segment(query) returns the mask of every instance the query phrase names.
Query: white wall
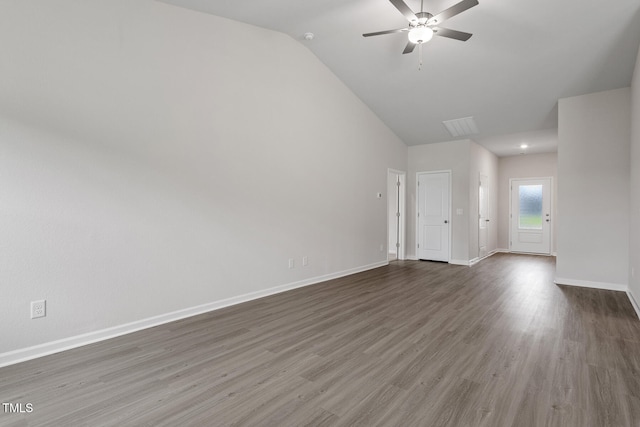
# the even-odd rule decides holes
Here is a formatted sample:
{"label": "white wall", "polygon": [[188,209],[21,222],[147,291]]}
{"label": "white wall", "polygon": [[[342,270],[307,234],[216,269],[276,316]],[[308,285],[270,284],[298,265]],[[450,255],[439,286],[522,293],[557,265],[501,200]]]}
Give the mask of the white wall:
{"label": "white wall", "polygon": [[[631,145],[630,166],[631,170],[630,189],[630,202],[629,265],[631,271],[629,271],[629,290],[635,301],[637,310],[640,310],[640,204],[640,51],[639,51],[633,77],[631,92]],[[640,317],[640,311],[637,313]]]}
{"label": "white wall", "polygon": [[628,281],[629,247],[629,219],[630,131],[631,127],[630,114],[631,92],[629,88],[619,89],[559,100],[558,197],[557,257],[556,273],[558,282],[601,286],[616,289],[626,289]]}
{"label": "white wall", "polygon": [[[407,210],[408,214],[407,231],[407,257],[416,259],[416,203],[417,173],[422,172],[450,170],[452,174],[451,203],[451,263],[467,263],[478,257],[478,179],[481,172],[489,176],[490,206],[490,218],[497,209],[497,197],[492,197],[497,181],[497,157],[470,139],[446,142],[409,147],[408,176],[407,191],[408,197]],[[488,248],[489,253],[497,248],[497,229],[490,226]],[[462,209],[462,215],[457,213],[457,209]]]}
{"label": "white wall", "polygon": [[[406,170],[407,148],[387,127],[301,44],[282,34],[152,1],[1,1],[0,5],[0,232],[0,354],[38,345],[219,301],[367,267],[387,262],[387,198],[376,199],[376,192],[386,193],[387,168]],[[29,301],[46,298],[47,318],[29,320]],[[309,256],[310,266],[302,268],[301,257]],[[288,269],[289,258],[295,258],[296,268]]]}
{"label": "white wall", "polygon": [[479,257],[479,225],[478,221],[479,205],[479,178],[480,174],[488,176],[488,196],[489,200],[488,219],[490,219],[488,225],[488,230],[487,253],[497,250],[497,216],[498,200],[499,196],[497,191],[498,177],[498,157],[477,143],[471,142],[470,146],[469,185],[469,259],[472,260]]}
{"label": "white wall", "polygon": [[[468,219],[469,207],[469,184],[470,140],[456,141],[412,146],[408,147],[407,204],[407,257],[414,260],[417,256],[416,251],[416,203],[417,173],[422,172],[450,170],[452,174],[451,201],[452,210],[451,215],[451,257],[453,261],[469,261],[469,223]],[[463,209],[463,215],[456,215],[456,209]]]}
{"label": "white wall", "polygon": [[557,216],[557,185],[558,181],[557,174],[557,153],[547,153],[543,154],[532,154],[504,157],[499,157],[499,179],[498,190],[499,194],[498,219],[498,249],[509,251],[509,234],[510,220],[509,216],[510,210],[509,204],[510,184],[510,179],[519,178],[528,178],[549,177],[553,177],[552,198],[553,211],[551,235],[551,249],[552,253],[556,253]]}

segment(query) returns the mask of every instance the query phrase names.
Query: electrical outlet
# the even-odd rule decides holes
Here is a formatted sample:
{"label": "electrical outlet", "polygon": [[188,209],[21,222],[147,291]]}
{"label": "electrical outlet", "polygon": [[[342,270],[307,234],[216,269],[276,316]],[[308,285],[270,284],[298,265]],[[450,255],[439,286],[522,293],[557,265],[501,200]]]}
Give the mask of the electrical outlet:
{"label": "electrical outlet", "polygon": [[289,269],[293,269],[295,266],[295,262],[293,258],[290,258],[288,261],[288,267]]}
{"label": "electrical outlet", "polygon": [[304,266],[308,266],[308,257],[306,256],[305,255],[302,259],[302,265]]}
{"label": "electrical outlet", "polygon": [[47,316],[46,315],[46,300],[39,300],[37,301],[32,301],[31,304],[31,318],[33,319],[43,317]]}

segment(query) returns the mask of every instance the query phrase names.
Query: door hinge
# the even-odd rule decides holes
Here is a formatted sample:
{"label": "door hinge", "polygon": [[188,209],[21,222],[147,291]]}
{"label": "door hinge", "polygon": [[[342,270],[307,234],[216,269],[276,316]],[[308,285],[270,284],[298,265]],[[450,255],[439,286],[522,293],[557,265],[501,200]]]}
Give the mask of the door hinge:
{"label": "door hinge", "polygon": [[399,188],[401,184],[400,181],[397,181],[396,185],[397,185]]}
{"label": "door hinge", "polygon": [[396,248],[399,248],[400,246],[400,244],[398,243],[396,243]]}
{"label": "door hinge", "polygon": [[396,215],[398,217],[400,217],[400,212],[397,212]]}
{"label": "door hinge", "polygon": [[420,248],[419,244],[418,243],[417,247]]}

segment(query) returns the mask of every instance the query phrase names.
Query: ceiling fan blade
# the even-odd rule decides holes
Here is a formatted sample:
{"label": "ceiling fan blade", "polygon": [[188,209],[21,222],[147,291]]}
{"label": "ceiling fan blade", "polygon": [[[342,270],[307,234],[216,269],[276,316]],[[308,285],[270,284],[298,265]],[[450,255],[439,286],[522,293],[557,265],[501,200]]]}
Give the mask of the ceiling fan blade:
{"label": "ceiling fan blade", "polygon": [[450,18],[467,10],[479,4],[478,0],[464,0],[434,16],[427,21],[427,25],[434,25],[439,24]]}
{"label": "ceiling fan blade", "polygon": [[390,0],[391,3],[405,16],[407,20],[412,21],[417,20],[417,16],[415,14],[406,4],[403,0]]}
{"label": "ceiling fan blade", "polygon": [[402,29],[388,30],[384,31],[369,33],[363,34],[363,37],[367,37],[395,33],[406,32],[410,30],[408,28],[404,28]]}
{"label": "ceiling fan blade", "polygon": [[433,27],[434,34],[440,36],[458,40],[462,41],[466,41],[473,35],[470,33],[468,33],[449,29],[440,27]]}
{"label": "ceiling fan blade", "polygon": [[416,44],[410,41],[409,41],[404,50],[402,53],[405,54],[412,53],[416,46]]}

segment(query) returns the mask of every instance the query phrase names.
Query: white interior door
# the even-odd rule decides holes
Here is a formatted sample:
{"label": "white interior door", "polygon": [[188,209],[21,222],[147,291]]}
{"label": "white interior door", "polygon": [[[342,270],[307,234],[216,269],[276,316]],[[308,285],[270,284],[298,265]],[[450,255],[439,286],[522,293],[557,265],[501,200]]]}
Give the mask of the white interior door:
{"label": "white interior door", "polygon": [[488,197],[489,199],[488,176],[481,174],[479,176],[479,206],[478,219],[479,235],[478,239],[479,247],[478,257],[481,258],[485,257],[488,253],[487,247],[488,243],[489,217],[489,210],[488,208],[489,204]]}
{"label": "white interior door", "polygon": [[538,179],[511,179],[511,204],[510,249],[514,252],[520,252],[544,254],[550,254],[551,230],[551,178],[542,178]]}
{"label": "white interior door", "polygon": [[435,173],[418,173],[418,259],[449,262],[450,210],[450,172],[439,172]]}

